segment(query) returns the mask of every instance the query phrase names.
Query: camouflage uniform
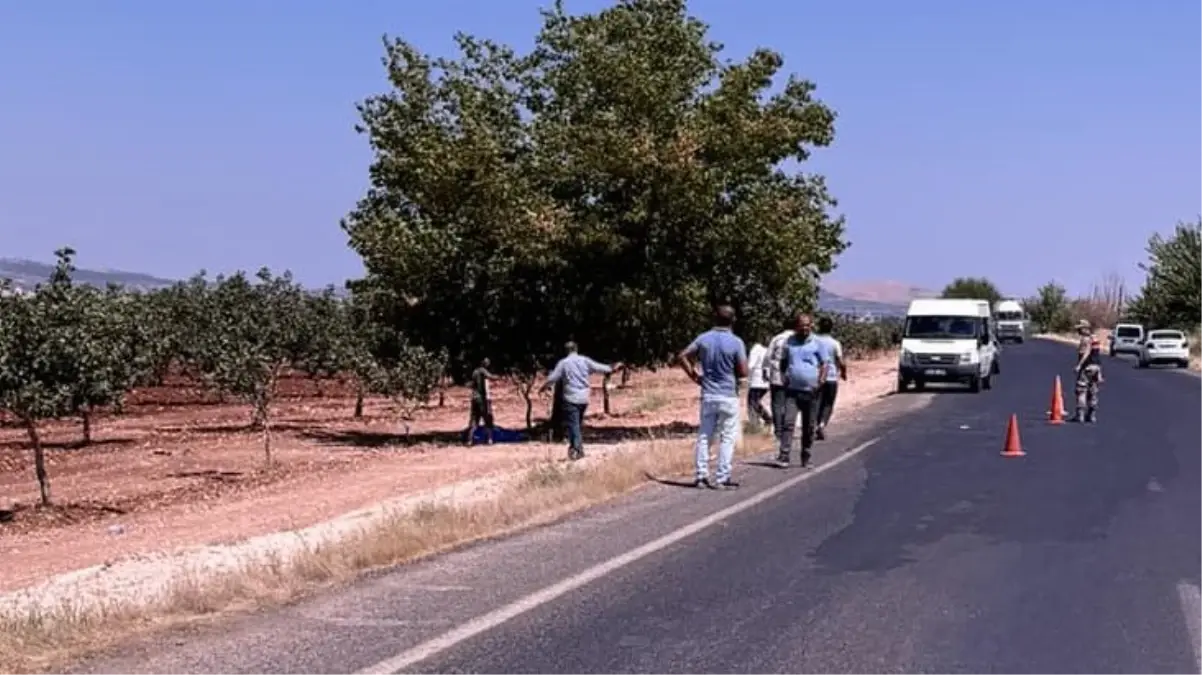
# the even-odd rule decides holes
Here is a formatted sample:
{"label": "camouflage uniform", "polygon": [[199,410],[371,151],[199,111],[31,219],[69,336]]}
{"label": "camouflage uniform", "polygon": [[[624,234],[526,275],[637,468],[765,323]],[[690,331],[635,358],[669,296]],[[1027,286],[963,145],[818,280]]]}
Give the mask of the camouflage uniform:
{"label": "camouflage uniform", "polygon": [[1084,422],[1096,422],[1096,413],[1098,405],[1099,384],[1101,380],[1100,345],[1092,335],[1088,323],[1082,321],[1078,326],[1081,336],[1077,352],[1077,363],[1085,362],[1078,370],[1075,386],[1076,400],[1076,408],[1073,421]]}

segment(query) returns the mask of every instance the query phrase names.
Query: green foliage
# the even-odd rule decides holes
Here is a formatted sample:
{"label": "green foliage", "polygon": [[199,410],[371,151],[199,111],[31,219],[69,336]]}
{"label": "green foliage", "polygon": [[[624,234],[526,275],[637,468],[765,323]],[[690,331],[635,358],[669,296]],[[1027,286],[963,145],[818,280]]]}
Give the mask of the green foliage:
{"label": "green foliage", "polygon": [[1060,333],[1070,331],[1074,322],[1066,290],[1063,286],[1054,282],[1048,282],[1037,290],[1036,296],[1024,302],[1024,306],[1033,323],[1037,324],[1039,331],[1049,333]]}
{"label": "green foliage", "polygon": [[1139,296],[1128,308],[1129,314],[1149,327],[1172,327],[1194,331],[1202,321],[1202,216],[1197,221],[1190,223],[1178,223],[1172,235],[1166,238],[1158,233],[1149,238],[1147,247],[1148,261],[1140,266],[1147,275]]}
{"label": "green foliage", "polygon": [[860,322],[849,316],[834,314],[829,314],[834,324],[832,334],[841,341],[844,351],[845,357],[849,359],[867,358],[893,347],[901,329],[901,321],[897,319],[884,319],[873,322]]}
{"label": "green foliage", "polygon": [[960,277],[955,279],[944,288],[941,294],[941,298],[976,299],[987,300],[991,306],[1004,298],[995,285],[986,278],[968,277]]}
{"label": "green foliage", "polygon": [[683,0],[624,0],[596,14],[568,15],[560,3],[545,13],[533,50],[525,54],[489,41],[458,34],[459,59],[432,59],[402,40],[387,40],[385,64],[392,90],[361,103],[362,127],[377,155],[370,169],[371,189],[343,223],[353,249],[363,257],[368,283],[393,290],[396,322],[416,343],[433,350],[447,346],[450,371],[460,379],[486,354],[497,370],[530,374],[551,364],[568,338],[597,358],[649,365],[660,363],[706,325],[710,302],[729,301],[741,315],[740,332],[776,328],[791,311],[812,307],[816,275],[830,271],[834,257],[844,250],[843,221],[827,214],[835,204],[820,175],[785,172],[780,163],[807,159],[812,148],[832,143],[834,112],[813,98],[814,85],[794,76],[770,93],[784,62],[778,53],[761,49],[740,63],[723,63],[702,22],[688,15]]}

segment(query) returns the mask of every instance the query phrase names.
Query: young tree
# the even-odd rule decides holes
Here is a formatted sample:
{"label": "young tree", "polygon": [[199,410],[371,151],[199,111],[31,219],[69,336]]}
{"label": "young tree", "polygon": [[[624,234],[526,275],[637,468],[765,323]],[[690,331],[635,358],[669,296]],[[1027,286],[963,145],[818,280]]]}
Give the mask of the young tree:
{"label": "young tree", "polygon": [[209,327],[197,345],[198,366],[207,381],[220,390],[249,402],[253,407],[252,427],[262,430],[265,458],[268,464],[272,463],[270,405],[276,394],[279,377],[285,369],[312,355],[313,337],[308,329],[311,324],[306,313],[309,308],[302,288],[293,281],[289,272],[277,277],[265,268],[259,271],[253,284],[240,272],[228,278],[218,277],[213,288],[204,298],[203,308]]}
{"label": "young tree", "polygon": [[84,339],[76,347],[81,372],[72,389],[72,412],[82,419],[82,445],[91,444],[92,417],[96,409],[109,406],[120,409],[127,394],[137,385],[152,379],[156,357],[154,328],[142,297],[114,285],[103,290],[87,287],[74,287],[72,300]]}
{"label": "young tree", "polygon": [[1033,322],[1037,324],[1042,332],[1049,333],[1067,332],[1072,326],[1072,316],[1065,288],[1053,281],[1045,284],[1038,289],[1035,297],[1025,303],[1025,307]]}
{"label": "young tree", "polygon": [[960,277],[955,279],[944,288],[941,294],[942,298],[978,299],[987,300],[991,305],[1003,299],[1002,294],[992,282],[982,277]]}
{"label": "young tree", "polygon": [[390,354],[376,357],[374,372],[368,383],[372,391],[391,398],[397,406],[400,418],[404,427],[406,443],[410,441],[411,423],[417,410],[428,402],[435,391],[443,374],[446,360],[445,354],[430,352],[418,346],[410,344],[399,335]]}
{"label": "young tree", "polygon": [[72,395],[80,378],[79,344],[87,339],[78,319],[71,280],[73,249],[66,248],[56,251],[58,262],[50,280],[36,288],[31,295],[13,295],[7,283],[0,287],[0,406],[16,417],[25,428],[33,450],[35,471],[42,505],[48,506],[52,503],[51,488],[38,426],[41,421],[67,416],[72,410]]}

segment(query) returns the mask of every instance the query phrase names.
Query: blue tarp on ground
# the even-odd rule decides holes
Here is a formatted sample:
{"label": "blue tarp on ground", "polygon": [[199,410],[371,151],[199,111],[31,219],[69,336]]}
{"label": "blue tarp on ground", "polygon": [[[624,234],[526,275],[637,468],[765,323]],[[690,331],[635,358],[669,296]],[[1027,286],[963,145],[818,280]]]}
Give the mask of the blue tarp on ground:
{"label": "blue tarp on ground", "polygon": [[[527,435],[523,432],[498,427],[494,427],[493,434],[493,443],[510,443],[523,442],[527,440]],[[487,442],[488,436],[487,430],[483,428],[477,428],[473,436],[473,443],[483,443]]]}

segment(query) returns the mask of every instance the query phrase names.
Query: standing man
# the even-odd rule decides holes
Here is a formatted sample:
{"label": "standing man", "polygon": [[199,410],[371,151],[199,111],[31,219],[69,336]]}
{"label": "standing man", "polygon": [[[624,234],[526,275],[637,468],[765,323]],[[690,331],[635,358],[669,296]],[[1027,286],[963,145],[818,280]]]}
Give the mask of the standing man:
{"label": "standing man", "polygon": [[829,361],[826,345],[812,335],[812,318],[806,314],[798,314],[794,335],[788,340],[781,365],[784,377],[785,395],[785,407],[777,461],[783,467],[789,466],[793,434],[798,414],[802,417],[802,431],[800,461],[803,468],[809,465],[814,434],[814,428],[820,384],[826,380]]}
{"label": "standing man", "polygon": [[[736,435],[740,421],[740,407],[737,381],[748,376],[748,360],[744,341],[731,332],[736,316],[730,305],[720,305],[715,310],[713,328],[699,336],[675,358],[691,380],[700,385],[701,393],[699,428],[695,449],[695,486],[722,489],[733,489],[739,486],[731,477]],[[715,433],[720,438],[715,483],[709,482],[709,445]],[[701,363],[702,374],[696,372],[696,363]]]}
{"label": "standing man", "polygon": [[762,424],[771,425],[775,419],[763,406],[763,399],[770,389],[766,375],[766,360],[767,348],[757,340],[751,347],[748,358],[748,413],[750,418],[753,414]]}
{"label": "standing man", "polygon": [[816,338],[825,344],[830,361],[825,379],[821,383],[819,393],[819,406],[815,429],[815,440],[825,440],[825,429],[830,420],[837,397],[839,386],[839,380],[847,381],[847,369],[843,357],[842,343],[832,335],[833,327],[833,321],[830,317],[824,316],[819,319],[816,334]]}
{"label": "standing man", "polygon": [[550,389],[557,383],[562,382],[562,392],[563,412],[567,429],[568,455],[569,460],[578,460],[584,457],[582,434],[583,421],[589,402],[591,389],[590,376],[595,373],[607,374],[621,370],[624,366],[620,363],[608,365],[597,362],[590,358],[579,354],[576,342],[570,341],[565,344],[566,356],[559,361],[540,389],[540,393]]}
{"label": "standing man", "polygon": [[1100,342],[1093,336],[1090,323],[1082,319],[1077,326],[1080,339],[1078,346],[1078,356],[1075,369],[1076,379],[1075,387],[1076,407],[1072,420],[1078,422],[1095,423],[1098,401],[1099,385],[1103,380],[1101,370]]}
{"label": "standing man", "polygon": [[491,391],[489,383],[500,378],[489,371],[490,361],[487,357],[482,359],[479,365],[471,374],[471,397],[469,426],[467,433],[467,444],[470,448],[474,443],[474,435],[481,422],[486,429],[488,446],[493,444],[494,420],[491,404]]}
{"label": "standing man", "polygon": [[794,332],[795,318],[791,317],[785,323],[784,329],[769,341],[765,358],[765,365],[766,375],[769,385],[773,429],[778,445],[784,427],[783,423],[786,393],[781,365],[787,341],[791,338]]}

